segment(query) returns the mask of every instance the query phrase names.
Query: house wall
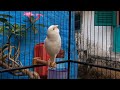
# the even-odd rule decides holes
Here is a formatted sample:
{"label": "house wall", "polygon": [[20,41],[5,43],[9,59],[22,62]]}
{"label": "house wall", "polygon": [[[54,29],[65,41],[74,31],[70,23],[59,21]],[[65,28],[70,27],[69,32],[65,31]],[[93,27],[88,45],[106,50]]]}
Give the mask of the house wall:
{"label": "house wall", "polygon": [[83,11],[83,13],[81,33],[80,39],[78,43],[79,43],[79,49],[89,50],[89,53],[93,55],[95,55],[104,56],[109,55],[110,51],[109,53],[110,50],[109,50],[111,46],[112,42],[112,30],[113,30],[112,26],[94,26],[94,11]]}

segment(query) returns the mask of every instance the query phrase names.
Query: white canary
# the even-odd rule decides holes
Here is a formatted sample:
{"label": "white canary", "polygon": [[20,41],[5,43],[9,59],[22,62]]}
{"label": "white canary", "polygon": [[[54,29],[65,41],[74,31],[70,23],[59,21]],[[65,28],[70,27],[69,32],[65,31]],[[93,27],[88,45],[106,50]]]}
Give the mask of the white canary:
{"label": "white canary", "polygon": [[58,25],[51,25],[48,29],[46,38],[44,42],[45,46],[45,48],[50,57],[50,59],[48,65],[49,67],[54,68],[56,67],[56,62],[55,64],[56,57],[59,52],[61,48],[61,38],[59,32]]}

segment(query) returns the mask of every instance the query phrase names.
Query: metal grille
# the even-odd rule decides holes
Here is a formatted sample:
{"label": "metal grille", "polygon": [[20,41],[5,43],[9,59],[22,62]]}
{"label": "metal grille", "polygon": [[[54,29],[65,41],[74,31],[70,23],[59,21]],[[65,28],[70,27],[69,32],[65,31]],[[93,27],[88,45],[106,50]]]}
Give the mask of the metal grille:
{"label": "metal grille", "polygon": [[[119,22],[119,16],[120,16],[118,11],[109,11],[110,14],[113,14],[109,21],[111,21],[111,26],[106,24],[106,25],[102,26],[101,21],[97,21],[97,24],[95,24],[96,19],[99,20],[99,17],[96,18],[95,11],[0,11],[0,67],[0,79],[84,79],[95,78],[93,79],[106,78],[119,78],[119,50],[120,45],[119,44],[119,25],[117,25]],[[50,25],[59,25],[60,33],[61,38],[62,42],[61,52],[57,55],[56,61],[57,67],[53,69],[51,69],[47,66],[47,62],[49,59],[47,55],[43,49],[45,39],[47,34],[47,30]],[[106,19],[101,18],[109,12],[104,10],[104,14],[100,13],[101,16],[100,19],[107,23]],[[109,16],[105,16],[108,21]],[[37,63],[36,59],[42,63]],[[34,58],[39,57],[39,60]]]}
{"label": "metal grille", "polygon": [[[74,33],[76,34],[76,39],[79,56],[79,60],[81,64],[79,65],[79,78],[87,78],[98,79],[100,78],[105,79],[116,78],[120,78],[119,75],[120,68],[119,65],[119,39],[118,35],[119,31],[119,26],[117,21],[119,20],[119,16],[117,11],[81,11],[82,13],[83,20],[82,24],[81,22],[82,26],[80,34],[79,32]],[[106,18],[102,18],[106,13],[111,13],[111,16],[113,17],[110,18],[111,22],[107,22],[109,17],[110,16],[106,16]],[[97,16],[95,12],[98,12],[98,16],[101,15],[100,20],[101,18],[101,22],[97,21],[97,25],[95,22],[100,18],[95,16]],[[111,25],[107,25],[110,23],[111,23]],[[86,64],[84,65],[80,65],[82,64]],[[118,33],[115,32],[118,31]],[[105,13],[102,13],[103,12]]]}

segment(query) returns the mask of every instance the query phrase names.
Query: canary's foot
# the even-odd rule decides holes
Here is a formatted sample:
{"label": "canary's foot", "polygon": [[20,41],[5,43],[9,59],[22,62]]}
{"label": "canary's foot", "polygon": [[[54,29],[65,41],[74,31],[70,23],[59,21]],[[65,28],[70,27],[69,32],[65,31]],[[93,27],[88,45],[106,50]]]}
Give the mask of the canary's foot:
{"label": "canary's foot", "polygon": [[52,68],[56,68],[56,62],[51,62],[51,66]]}
{"label": "canary's foot", "polygon": [[48,64],[49,67],[52,68],[56,68],[56,62],[51,62],[51,60]]}

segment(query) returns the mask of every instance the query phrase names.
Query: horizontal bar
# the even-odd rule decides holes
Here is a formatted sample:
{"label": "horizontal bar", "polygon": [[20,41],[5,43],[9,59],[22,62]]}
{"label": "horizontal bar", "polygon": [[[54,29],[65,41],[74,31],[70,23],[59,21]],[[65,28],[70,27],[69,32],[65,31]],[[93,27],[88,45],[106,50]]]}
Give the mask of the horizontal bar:
{"label": "horizontal bar", "polygon": [[[70,60],[70,62],[75,63],[86,65],[93,66],[93,67],[97,67],[107,69],[116,71],[120,71],[120,69],[118,68],[106,67],[107,66],[96,65],[84,62],[76,61]],[[10,69],[6,69],[0,70],[0,73],[5,72],[10,72],[11,71],[24,69],[37,67],[46,66],[44,65],[30,65],[32,66],[27,66],[16,68]],[[56,64],[65,63],[69,61],[67,60],[63,61],[56,62]]]}
{"label": "horizontal bar", "polygon": [[116,71],[120,71],[120,69],[118,68],[107,67],[107,66],[96,65],[84,62],[76,61],[70,60],[70,62],[76,63],[80,64],[87,65],[91,66],[96,67],[107,69]]}
{"label": "horizontal bar", "polygon": [[116,61],[117,58],[111,57],[105,57],[95,56],[91,55],[90,57],[94,59],[100,59],[110,61]]}
{"label": "horizontal bar", "polygon": [[[0,70],[0,73],[7,72],[11,71],[24,69],[37,67],[45,66],[47,66],[43,64],[41,65],[40,63],[39,65],[35,65],[27,66],[16,68],[10,69],[6,69]],[[55,63],[58,64],[68,62],[68,60],[64,60],[66,61],[61,61]]]}

